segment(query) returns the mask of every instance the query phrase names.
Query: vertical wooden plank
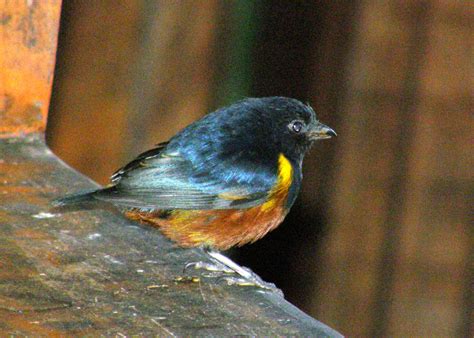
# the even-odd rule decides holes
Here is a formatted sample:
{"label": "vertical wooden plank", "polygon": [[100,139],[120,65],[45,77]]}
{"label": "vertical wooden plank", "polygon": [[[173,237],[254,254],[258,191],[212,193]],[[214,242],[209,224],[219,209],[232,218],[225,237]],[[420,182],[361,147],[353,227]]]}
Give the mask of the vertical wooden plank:
{"label": "vertical wooden plank", "polygon": [[412,50],[417,9],[416,4],[409,5],[392,2],[366,1],[361,4],[354,44],[353,58],[348,75],[348,96],[343,108],[345,118],[338,131],[343,138],[338,145],[338,155],[335,162],[336,170],[329,214],[330,229],[323,243],[321,254],[323,261],[319,286],[314,293],[314,312],[345,333],[355,336],[370,336],[384,330],[385,320],[382,299],[387,296],[385,288],[389,291],[393,272],[390,265],[391,255],[386,249],[396,247],[398,235],[395,231],[399,217],[402,176],[405,169],[399,172],[407,150],[403,141],[411,137],[407,128],[410,124],[412,109],[405,101],[413,92],[410,74],[414,71],[410,63],[415,56]]}
{"label": "vertical wooden plank", "polygon": [[342,139],[336,161],[335,189],[332,197],[329,232],[323,242],[321,276],[321,282],[315,292],[314,313],[344,333],[355,336],[472,336],[472,246],[472,197],[473,193],[472,118],[472,11],[469,2],[419,1],[390,2],[366,1],[362,3],[355,43],[354,58],[349,76],[349,95],[345,104],[346,116],[339,131]]}
{"label": "vertical wooden plank", "polygon": [[131,89],[133,82],[133,67],[140,39],[142,1],[77,1],[71,0],[64,3],[58,60],[50,118],[48,125],[47,136],[48,143],[56,154],[75,168],[102,183],[106,183],[110,174],[122,164],[124,155],[123,145],[133,127],[126,124],[129,110]]}
{"label": "vertical wooden plank", "polygon": [[[290,267],[294,267],[295,273],[286,278],[291,291],[286,293],[289,298],[307,311],[314,311],[311,298],[306,295],[312,293],[321,273],[318,252],[324,236],[334,181],[334,168],[340,142],[344,142],[346,135],[316,143],[305,158],[303,165],[304,180],[300,196],[280,231],[288,233],[282,236],[289,249],[291,260]],[[344,116],[343,107],[347,90],[347,65],[352,55],[351,47],[354,36],[354,24],[357,17],[358,3],[353,1],[320,1],[314,3],[314,8],[308,11],[313,18],[306,26],[313,27],[309,34],[304,34],[310,41],[310,48],[300,53],[306,56],[307,70],[299,69],[304,75],[307,89],[300,91],[308,96],[308,100],[322,122],[332,127],[339,133]],[[288,78],[288,82],[292,82],[293,78]],[[275,251],[280,251],[281,245]]]}
{"label": "vertical wooden plank", "polygon": [[200,0],[196,2],[190,1],[179,2],[161,1],[155,3],[151,2],[145,13],[145,21],[144,35],[137,64],[133,87],[133,93],[128,123],[131,127],[126,150],[132,155],[159,142],[166,141],[178,131],[207,112],[211,98],[211,87],[213,76],[213,54],[216,25],[219,8],[217,1]]}
{"label": "vertical wooden plank", "polygon": [[217,27],[215,35],[216,45],[220,48],[214,48],[212,53],[215,64],[213,66],[214,79],[211,94],[213,97],[212,101],[214,106],[226,106],[251,95],[251,89],[253,84],[252,71],[253,53],[256,43],[256,38],[257,32],[260,28],[259,21],[261,14],[262,3],[254,1],[222,1],[218,3],[220,8],[216,25]]}
{"label": "vertical wooden plank", "polygon": [[[339,1],[323,1],[318,9],[320,32],[320,39],[314,40],[310,57],[310,72],[311,76],[309,89],[310,103],[317,113],[320,120],[333,128],[338,132],[343,119],[342,107],[347,89],[347,65],[350,58],[350,47],[354,38],[354,22],[358,9],[357,2]],[[318,142],[311,151],[310,155],[306,157],[304,165],[308,170],[309,175],[305,175],[305,180],[301,194],[304,201],[304,205],[313,210],[320,206],[323,210],[327,210],[328,197],[333,178],[331,176],[338,143],[345,138],[332,138],[329,142]]]}
{"label": "vertical wooden plank", "polygon": [[20,136],[26,134],[36,132],[43,132],[45,129],[54,70],[57,35],[61,4],[61,0],[31,0],[17,1],[1,0],[0,6],[0,137]]}
{"label": "vertical wooden plank", "polygon": [[473,305],[471,296],[473,284],[472,274],[473,262],[472,198],[474,191],[472,133],[474,125],[472,117],[472,75],[474,70],[472,44],[474,12],[468,10],[473,4],[459,2],[456,7],[450,2],[435,1],[433,5],[433,18],[429,33],[430,38],[420,85],[420,102],[416,117],[415,142],[409,154],[408,185],[411,189],[407,193],[401,228],[399,256],[397,260],[390,320],[387,335],[392,336],[426,336],[465,337],[472,336],[472,317]]}
{"label": "vertical wooden plank", "polygon": [[186,2],[158,1],[95,1],[91,2],[71,1],[65,11],[70,14],[65,23],[63,39],[65,44],[58,61],[57,95],[53,99],[54,106],[52,122],[48,129],[49,141],[54,151],[63,159],[74,167],[103,184],[107,183],[110,174],[126,161],[147,148],[170,137],[181,128],[204,114],[208,109],[213,73],[211,69],[216,16],[218,5],[217,1]]}

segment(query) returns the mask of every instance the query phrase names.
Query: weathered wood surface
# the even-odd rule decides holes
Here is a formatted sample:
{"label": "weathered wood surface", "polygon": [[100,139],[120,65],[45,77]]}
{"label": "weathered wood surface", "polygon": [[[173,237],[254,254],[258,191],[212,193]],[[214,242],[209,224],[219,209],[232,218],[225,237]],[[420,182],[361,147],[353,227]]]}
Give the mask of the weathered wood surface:
{"label": "weathered wood surface", "polygon": [[[37,135],[26,138],[2,139],[0,143],[0,327],[0,334],[52,335],[132,335],[206,335],[210,336],[233,335],[267,335],[340,336],[337,332],[306,315],[277,294],[252,287],[228,286],[222,278],[205,277],[194,270],[183,272],[185,263],[207,259],[201,251],[177,248],[157,231],[127,220],[111,210],[79,210],[60,213],[50,209],[51,199],[69,192],[97,187],[94,183],[69,168],[53,155]],[[199,277],[191,281],[185,277]]]}

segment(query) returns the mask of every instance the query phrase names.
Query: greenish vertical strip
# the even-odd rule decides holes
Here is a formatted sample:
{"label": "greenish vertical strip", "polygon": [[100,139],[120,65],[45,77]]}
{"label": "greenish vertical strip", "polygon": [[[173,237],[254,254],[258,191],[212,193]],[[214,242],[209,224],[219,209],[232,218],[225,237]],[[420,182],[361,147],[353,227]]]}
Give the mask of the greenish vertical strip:
{"label": "greenish vertical strip", "polygon": [[228,3],[222,19],[223,29],[228,33],[221,35],[221,39],[226,39],[227,41],[218,41],[218,49],[220,44],[225,46],[225,54],[221,59],[222,64],[220,68],[223,72],[216,75],[216,96],[214,102],[217,106],[224,106],[248,96],[251,95],[252,79],[251,68],[252,70],[252,53],[258,29],[258,21],[259,3],[255,0],[236,0]]}

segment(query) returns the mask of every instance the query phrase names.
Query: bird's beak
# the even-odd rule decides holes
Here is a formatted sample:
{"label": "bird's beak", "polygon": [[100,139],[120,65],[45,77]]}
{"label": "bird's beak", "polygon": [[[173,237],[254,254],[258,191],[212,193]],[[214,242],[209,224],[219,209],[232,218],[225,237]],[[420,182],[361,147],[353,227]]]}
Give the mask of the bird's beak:
{"label": "bird's beak", "polygon": [[331,128],[321,123],[317,122],[317,124],[310,130],[308,134],[311,141],[321,140],[322,139],[326,139],[337,136],[336,132]]}

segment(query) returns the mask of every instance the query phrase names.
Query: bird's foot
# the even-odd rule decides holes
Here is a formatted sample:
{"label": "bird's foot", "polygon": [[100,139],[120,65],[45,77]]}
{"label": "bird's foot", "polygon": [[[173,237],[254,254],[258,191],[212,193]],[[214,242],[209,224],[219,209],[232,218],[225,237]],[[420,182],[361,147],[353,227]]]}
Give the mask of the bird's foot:
{"label": "bird's foot", "polygon": [[197,261],[199,262],[191,262],[186,264],[183,270],[184,270],[185,273],[187,269],[193,268],[197,270],[205,270],[212,273],[217,274],[215,273],[220,273],[231,274],[236,272],[222,263],[212,263],[201,261]]}
{"label": "bird's foot", "polygon": [[254,274],[253,274],[252,278],[234,277],[223,277],[227,284],[228,285],[235,285],[243,287],[257,287],[266,290],[270,291],[284,297],[283,291],[277,288],[275,284],[263,281],[261,278]]}
{"label": "bird's foot", "polygon": [[[222,278],[228,285],[249,286],[258,287],[262,289],[277,293],[283,297],[282,291],[276,287],[273,283],[269,283],[264,281],[257,275],[249,269],[241,266],[232,261],[231,259],[215,251],[208,251],[204,251],[210,256],[212,262],[204,262],[202,261],[189,263],[184,267],[185,272],[188,268],[201,269],[208,271],[205,277],[216,278]],[[223,274],[227,275],[234,274],[237,276],[223,276]]]}

